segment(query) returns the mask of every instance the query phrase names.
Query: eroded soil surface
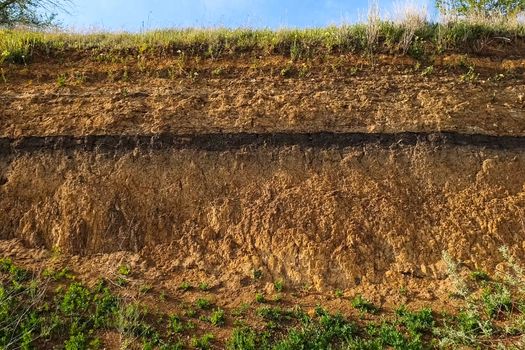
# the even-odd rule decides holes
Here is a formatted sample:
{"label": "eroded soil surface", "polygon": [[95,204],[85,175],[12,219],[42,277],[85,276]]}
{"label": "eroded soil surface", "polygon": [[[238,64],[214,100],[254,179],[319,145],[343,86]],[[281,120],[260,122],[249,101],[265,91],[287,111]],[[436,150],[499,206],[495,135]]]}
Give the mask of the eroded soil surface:
{"label": "eroded soil surface", "polygon": [[221,61],[198,60],[194,58],[136,59],[115,63],[86,61],[36,63],[26,66],[6,66],[3,70],[6,83],[1,85],[0,100],[2,107],[0,122],[0,136],[9,137],[56,135],[191,133],[216,132],[314,132],[322,131],[347,132],[451,131],[500,135],[525,135],[525,62],[520,59],[497,61],[443,56],[432,63],[422,64],[406,58],[379,57],[372,61],[352,56],[342,56],[298,62],[276,57]]}

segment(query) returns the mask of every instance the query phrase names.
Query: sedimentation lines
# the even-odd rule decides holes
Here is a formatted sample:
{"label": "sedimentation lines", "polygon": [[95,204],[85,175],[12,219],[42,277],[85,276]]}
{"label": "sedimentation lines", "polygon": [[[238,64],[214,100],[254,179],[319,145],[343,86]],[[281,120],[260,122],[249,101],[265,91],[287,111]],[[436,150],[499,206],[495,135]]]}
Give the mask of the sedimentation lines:
{"label": "sedimentation lines", "polygon": [[397,145],[414,145],[423,143],[432,145],[467,146],[482,147],[492,149],[525,149],[525,136],[498,136],[479,134],[468,134],[446,131],[448,132],[410,132],[388,133],[342,133],[326,132],[304,133],[222,133],[178,134],[170,133],[138,135],[99,135],[77,136],[66,135],[56,136],[29,136],[18,138],[0,138],[0,154],[21,153],[28,153],[49,150],[111,151],[125,151],[135,149],[196,149],[208,151],[225,151],[248,147],[271,146],[269,147],[294,146],[324,148],[341,148],[373,144],[384,147],[393,147]]}

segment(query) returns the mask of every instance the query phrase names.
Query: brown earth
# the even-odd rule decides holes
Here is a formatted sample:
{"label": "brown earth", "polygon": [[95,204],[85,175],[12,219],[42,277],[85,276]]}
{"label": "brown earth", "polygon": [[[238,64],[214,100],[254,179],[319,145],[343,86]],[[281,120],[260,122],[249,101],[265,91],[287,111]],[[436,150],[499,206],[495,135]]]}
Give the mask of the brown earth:
{"label": "brown earth", "polygon": [[[0,102],[2,106],[0,122],[0,136],[122,134],[226,132],[312,132],[323,131],[348,132],[451,131],[500,135],[525,135],[525,61],[521,58],[501,60],[480,59],[451,56],[436,58],[434,62],[421,64],[408,58],[379,57],[374,62],[353,55],[297,62],[277,57],[216,61],[192,59],[128,59],[118,63],[84,61],[36,63],[28,66],[7,66],[2,70],[6,83],[0,85]],[[469,75],[467,66],[474,67],[473,75]]]}
{"label": "brown earth", "polygon": [[299,146],[246,148],[234,151],[169,150],[108,153],[51,151],[15,156],[2,163],[0,234],[5,239],[19,238],[27,245],[58,250],[64,253],[85,255],[123,251],[137,252],[160,271],[183,273],[196,271],[238,288],[254,269],[262,269],[269,280],[281,278],[298,287],[307,284],[320,291],[355,288],[360,285],[393,285],[408,278],[439,281],[447,276],[440,254],[445,250],[472,268],[493,271],[501,259],[497,248],[507,244],[517,256],[523,256],[525,245],[522,220],[525,197],[525,154],[522,150],[494,150],[472,147],[436,147],[423,143],[413,146],[382,147],[370,145],[343,148],[304,148]]}
{"label": "brown earth", "polygon": [[[296,62],[277,57],[225,61],[165,59],[129,60],[117,63],[82,61],[37,63],[27,66],[4,65],[0,96],[0,255],[37,266],[52,263],[52,252],[60,252],[61,260],[89,280],[109,274],[123,260],[133,263],[135,272],[145,281],[172,290],[183,280],[208,280],[219,287],[219,305],[237,304],[253,297],[255,288],[247,282],[254,269],[262,269],[265,284],[280,278],[297,290],[309,285],[309,292],[298,295],[303,302],[314,304],[339,287],[351,294],[361,292],[383,304],[397,304],[403,297],[399,291],[408,287],[412,302],[447,303],[449,281],[441,255],[444,250],[473,269],[495,271],[501,259],[497,248],[506,244],[517,258],[524,257],[525,147],[520,137],[514,147],[422,141],[411,143],[306,144],[293,141],[292,134],[324,132],[399,133],[406,132],[431,133],[446,131],[497,136],[525,136],[525,60],[518,58],[503,61],[445,56],[422,66],[407,58],[380,57],[372,61],[351,55]],[[292,141],[282,144],[246,143],[235,148],[171,147],[100,150],[67,149],[63,146],[13,150],[10,145],[31,136],[151,135],[159,133],[197,135],[241,132],[289,134]],[[466,74],[465,61],[474,68],[474,76]]]}

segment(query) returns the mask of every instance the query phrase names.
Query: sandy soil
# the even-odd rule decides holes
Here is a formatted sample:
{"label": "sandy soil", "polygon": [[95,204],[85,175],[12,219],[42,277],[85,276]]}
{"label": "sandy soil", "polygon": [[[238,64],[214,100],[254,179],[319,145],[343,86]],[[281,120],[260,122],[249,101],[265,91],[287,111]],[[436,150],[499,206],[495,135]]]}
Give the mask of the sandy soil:
{"label": "sandy soil", "polygon": [[[437,59],[432,63],[419,63],[406,58],[379,57],[374,62],[353,56],[340,56],[295,63],[283,58],[273,57],[258,59],[215,61],[166,58],[129,60],[117,63],[85,61],[36,63],[28,66],[8,66],[3,69],[7,83],[0,85],[0,102],[2,106],[0,122],[0,136],[120,134],[227,132],[304,132],[326,131],[345,132],[452,131],[501,135],[525,135],[525,61],[521,59],[498,61],[451,56]],[[471,76],[467,74],[469,65],[474,70]]]}
{"label": "sandy soil", "polygon": [[26,246],[43,247],[64,253],[86,255],[127,251],[138,253],[159,272],[200,273],[238,288],[254,269],[261,269],[270,280],[282,278],[295,287],[310,285],[314,290],[327,291],[377,285],[396,287],[408,278],[438,282],[447,276],[440,254],[446,251],[473,269],[493,271],[501,260],[497,249],[505,244],[519,257],[525,253],[523,214],[525,195],[525,154],[522,149],[506,150],[469,146],[437,146],[421,143],[417,145],[383,147],[372,145],[349,147],[343,149],[299,146],[246,148],[233,151],[211,151],[192,149],[120,152],[115,153],[50,151],[5,157],[0,170],[3,184],[0,188],[0,235],[5,239],[19,238]]}

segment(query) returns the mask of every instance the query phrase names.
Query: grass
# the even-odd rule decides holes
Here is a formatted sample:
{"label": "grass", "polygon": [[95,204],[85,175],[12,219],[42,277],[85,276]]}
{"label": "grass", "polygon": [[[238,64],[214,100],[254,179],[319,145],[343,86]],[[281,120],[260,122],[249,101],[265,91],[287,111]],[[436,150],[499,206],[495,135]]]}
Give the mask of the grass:
{"label": "grass", "polygon": [[0,63],[5,62],[28,64],[36,57],[58,58],[89,57],[97,61],[117,61],[126,57],[143,59],[148,55],[171,56],[179,57],[182,63],[188,56],[197,56],[213,59],[242,55],[250,55],[256,57],[263,55],[285,55],[294,61],[327,54],[356,53],[386,53],[407,54],[417,58],[422,58],[448,51],[470,52],[479,53],[489,44],[501,44],[506,46],[525,37],[525,25],[519,24],[461,21],[445,24],[424,22],[415,27],[409,22],[378,21],[372,23],[304,29],[286,29],[278,30],[241,28],[237,29],[216,28],[212,29],[185,29],[157,30],[139,34],[123,33],[104,33],[82,34],[59,32],[42,32],[0,29]]}
{"label": "grass", "polygon": [[[48,270],[39,275],[16,265],[8,257],[0,260],[0,348],[40,348],[45,345],[65,349],[91,349],[104,348],[100,335],[107,331],[119,334],[122,348],[158,349],[211,348],[279,350],[318,349],[445,349],[468,348],[521,349],[525,347],[525,282],[522,269],[506,249],[501,250],[507,264],[497,274],[491,275],[483,271],[470,271],[463,265],[444,254],[455,289],[454,298],[462,305],[454,314],[438,313],[429,308],[411,309],[401,304],[393,313],[379,309],[363,296],[357,295],[350,303],[363,314],[356,318],[330,312],[320,306],[307,311],[297,306],[289,308],[264,304],[254,310],[247,304],[241,306],[240,311],[217,308],[207,299],[197,299],[193,305],[186,305],[186,313],[167,314],[153,310],[117,294],[112,289],[123,290],[103,280],[90,287],[78,280],[69,269]],[[220,334],[229,334],[228,339],[220,338],[213,334],[221,326]]]}

